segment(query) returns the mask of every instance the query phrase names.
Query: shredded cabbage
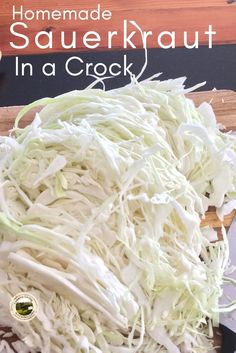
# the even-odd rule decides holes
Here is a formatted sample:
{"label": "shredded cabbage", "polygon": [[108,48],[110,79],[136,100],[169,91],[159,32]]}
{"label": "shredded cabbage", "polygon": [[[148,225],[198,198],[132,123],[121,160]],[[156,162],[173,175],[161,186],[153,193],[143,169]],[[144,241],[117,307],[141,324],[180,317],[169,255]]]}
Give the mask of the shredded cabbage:
{"label": "shredded cabbage", "polygon": [[[213,327],[219,324],[219,299],[222,293],[223,274],[228,265],[228,246],[225,234],[222,241],[210,242],[216,238],[214,231],[209,227],[200,228],[201,220],[209,206],[216,206],[221,217],[236,205],[236,141],[234,136],[220,131],[211,107],[206,102],[197,108],[185,94],[184,78],[174,80],[133,82],[125,87],[110,91],[91,89],[70,92],[55,98],[46,98],[24,108],[16,119],[13,136],[0,138],[0,326],[10,326],[20,339],[20,352],[64,353],[205,353],[212,349]],[[33,293],[39,304],[39,310],[35,319],[25,324],[13,319],[9,311],[9,302],[13,296],[21,291]],[[18,124],[26,112],[36,106],[44,106],[29,126],[21,129]],[[0,346],[0,352],[12,350],[3,342]]]}

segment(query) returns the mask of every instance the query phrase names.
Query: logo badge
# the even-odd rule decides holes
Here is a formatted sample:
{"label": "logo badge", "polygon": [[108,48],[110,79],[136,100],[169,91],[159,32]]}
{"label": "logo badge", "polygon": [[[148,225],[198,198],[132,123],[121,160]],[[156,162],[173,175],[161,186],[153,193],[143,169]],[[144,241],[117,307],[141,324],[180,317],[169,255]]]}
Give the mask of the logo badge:
{"label": "logo badge", "polygon": [[38,305],[36,298],[30,293],[24,292],[22,292],[17,294],[11,299],[10,306],[10,311],[12,316],[16,319],[20,321],[27,321],[31,320],[37,315]]}

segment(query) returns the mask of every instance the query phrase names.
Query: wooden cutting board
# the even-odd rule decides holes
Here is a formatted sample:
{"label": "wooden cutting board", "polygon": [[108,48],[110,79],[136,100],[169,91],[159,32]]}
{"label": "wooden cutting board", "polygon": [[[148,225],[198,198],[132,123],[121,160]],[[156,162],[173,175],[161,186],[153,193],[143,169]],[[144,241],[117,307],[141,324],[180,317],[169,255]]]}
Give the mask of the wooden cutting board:
{"label": "wooden cutting board", "polygon": [[[227,90],[218,90],[214,91],[211,91],[192,93],[188,95],[198,105],[205,101],[211,103],[216,115],[218,122],[224,125],[227,131],[231,130],[236,131],[236,92],[231,91]],[[0,107],[0,135],[8,135],[9,131],[13,126],[15,118],[17,114],[22,107],[16,106],[9,107]],[[210,209],[207,213],[206,218],[202,222],[202,226],[210,225],[216,229],[218,229],[221,227],[222,223],[217,217],[214,209]],[[34,109],[27,114],[22,121],[22,126],[24,126],[31,122],[37,109]],[[225,218],[224,221],[224,226],[229,227],[232,221],[235,212],[233,212]],[[220,346],[221,341],[221,337],[218,333],[215,337],[215,345]],[[18,337],[14,336],[8,340],[10,344],[10,342],[14,342]],[[7,328],[1,328],[7,332],[11,329]],[[219,239],[220,237],[220,231],[219,233]]]}
{"label": "wooden cutting board", "polygon": [[[216,115],[217,121],[225,126],[227,131],[232,130],[236,130],[236,92],[229,90],[214,90],[210,91],[195,92],[187,95],[194,101],[197,106],[203,102],[207,102],[211,104]],[[17,114],[23,106],[11,106],[9,107],[0,107],[0,135],[8,135],[9,131],[13,126],[15,118]],[[34,116],[35,112],[39,110],[34,109],[24,117],[22,126],[24,126],[30,122]]]}
{"label": "wooden cutting board", "polygon": [[[211,103],[217,117],[217,121],[225,126],[227,131],[231,130],[236,131],[236,92],[228,90],[215,90],[211,91],[195,92],[188,95],[198,105],[205,101]],[[18,106],[12,106],[8,107],[0,107],[0,135],[8,135],[9,131],[13,126],[15,118],[18,113],[22,107]],[[221,223],[217,217],[213,208],[213,210],[208,211],[206,219],[202,220],[202,226],[209,224],[214,227],[219,228],[221,227]],[[21,126],[24,126],[31,122],[33,117],[35,113],[39,109],[33,109],[22,119]],[[234,213],[233,211],[231,214],[224,218],[224,224],[227,228],[231,223]]]}

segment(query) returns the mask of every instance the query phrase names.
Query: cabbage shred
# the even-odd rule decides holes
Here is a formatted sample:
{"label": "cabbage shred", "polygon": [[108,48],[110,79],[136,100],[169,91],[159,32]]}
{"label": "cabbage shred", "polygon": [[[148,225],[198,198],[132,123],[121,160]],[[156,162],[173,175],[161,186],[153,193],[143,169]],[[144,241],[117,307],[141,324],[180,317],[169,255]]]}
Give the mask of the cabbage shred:
{"label": "cabbage shred", "polygon": [[[235,202],[236,150],[235,137],[228,133],[221,133],[210,104],[204,103],[197,109],[191,99],[185,97],[184,78],[165,81],[145,81],[107,92],[97,89],[70,92],[55,98],[47,98],[36,102],[23,109],[16,119],[13,137],[0,137],[0,183],[0,326],[10,326],[22,341],[14,344],[21,352],[64,353],[205,353],[212,349],[213,327],[219,324],[219,299],[222,294],[223,273],[228,266],[228,246],[224,228],[222,228],[223,240],[215,242],[216,234],[210,227],[200,228],[201,220],[209,206],[215,206],[222,217]],[[12,297],[21,291],[33,293],[39,304],[39,310],[35,319],[23,324],[13,319],[9,311],[9,303]],[[30,125],[22,129],[18,125],[24,114],[34,106],[44,106]],[[0,352],[12,352],[1,343]]]}

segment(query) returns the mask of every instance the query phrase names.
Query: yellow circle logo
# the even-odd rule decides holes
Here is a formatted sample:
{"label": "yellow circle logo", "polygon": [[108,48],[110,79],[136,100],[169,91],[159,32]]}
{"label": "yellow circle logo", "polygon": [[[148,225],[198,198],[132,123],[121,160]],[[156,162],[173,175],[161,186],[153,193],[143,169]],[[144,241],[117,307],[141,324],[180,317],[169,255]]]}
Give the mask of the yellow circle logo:
{"label": "yellow circle logo", "polygon": [[38,304],[36,298],[31,294],[26,292],[23,292],[16,294],[12,299],[10,303],[10,311],[13,317],[18,320],[21,321],[27,321],[31,320],[36,316],[38,308]]}

